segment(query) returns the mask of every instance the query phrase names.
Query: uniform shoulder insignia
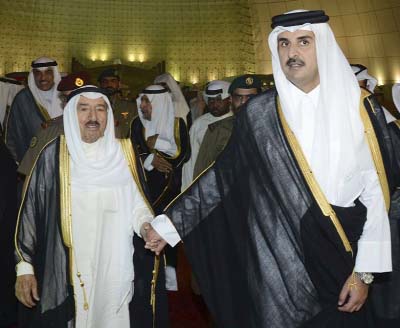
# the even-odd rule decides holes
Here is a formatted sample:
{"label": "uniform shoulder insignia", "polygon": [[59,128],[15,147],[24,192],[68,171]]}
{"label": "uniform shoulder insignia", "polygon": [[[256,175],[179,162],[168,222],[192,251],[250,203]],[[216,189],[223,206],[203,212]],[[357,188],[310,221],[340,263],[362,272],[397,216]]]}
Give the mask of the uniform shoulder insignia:
{"label": "uniform shoulder insignia", "polygon": [[30,144],[30,148],[33,148],[37,145],[38,139],[35,135],[31,140]]}

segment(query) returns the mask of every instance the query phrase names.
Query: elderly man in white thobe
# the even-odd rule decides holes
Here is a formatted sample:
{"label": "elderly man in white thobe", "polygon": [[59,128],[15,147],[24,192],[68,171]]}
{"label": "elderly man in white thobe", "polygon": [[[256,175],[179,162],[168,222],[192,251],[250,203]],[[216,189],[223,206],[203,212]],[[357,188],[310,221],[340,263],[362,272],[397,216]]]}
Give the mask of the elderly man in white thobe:
{"label": "elderly man in white thobe", "polygon": [[64,111],[64,134],[56,138],[42,149],[33,171],[27,178],[25,192],[18,221],[16,236],[17,273],[16,296],[24,306],[31,327],[53,326],[58,327],[130,327],[129,305],[134,291],[134,268],[132,258],[134,251],[132,240],[134,232],[143,237],[153,215],[142,189],[131,142],[127,139],[121,140],[115,139],[112,109],[107,96],[95,86],[86,86],[73,91]]}

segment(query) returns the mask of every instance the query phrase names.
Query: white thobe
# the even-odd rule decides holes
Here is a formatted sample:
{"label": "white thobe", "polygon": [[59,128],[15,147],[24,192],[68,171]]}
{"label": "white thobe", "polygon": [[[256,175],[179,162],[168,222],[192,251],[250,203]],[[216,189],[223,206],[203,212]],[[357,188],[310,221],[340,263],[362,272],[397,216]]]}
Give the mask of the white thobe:
{"label": "white thobe", "polygon": [[214,116],[210,113],[207,113],[197,118],[191,127],[189,132],[191,149],[191,156],[189,160],[183,165],[182,172],[182,181],[181,190],[184,191],[188,187],[189,187],[193,180],[193,176],[194,168],[197,158],[200,147],[209,124],[213,123],[220,120],[233,115],[231,111],[219,117]]}
{"label": "white thobe", "polygon": [[[137,187],[136,182],[129,186],[134,189],[134,198],[129,205],[121,204],[124,199],[124,188],[99,188],[87,190],[83,188],[72,186],[72,222],[74,253],[74,290],[76,302],[76,328],[86,327],[103,328],[113,327],[126,328],[130,327],[129,310],[129,304],[133,295],[133,266],[132,257],[134,251],[132,241],[134,231],[140,235],[140,228],[143,223],[151,221],[152,215]],[[89,305],[88,311],[83,310],[84,296],[77,274],[78,270],[81,274],[81,278],[83,282]],[[90,145],[86,145],[85,151],[89,159],[91,154]]]}

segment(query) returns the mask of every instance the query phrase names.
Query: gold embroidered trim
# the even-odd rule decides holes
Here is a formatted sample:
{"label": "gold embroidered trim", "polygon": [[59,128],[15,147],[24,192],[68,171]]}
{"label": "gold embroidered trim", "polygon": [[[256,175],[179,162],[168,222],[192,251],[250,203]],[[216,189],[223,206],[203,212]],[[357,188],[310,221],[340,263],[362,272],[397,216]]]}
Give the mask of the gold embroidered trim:
{"label": "gold embroidered trim", "polygon": [[39,111],[43,117],[45,122],[50,121],[51,119],[51,118],[47,110],[40,104],[35,100],[35,102],[39,110]]}
{"label": "gold embroidered trim", "polygon": [[[390,205],[390,196],[389,187],[383,161],[382,156],[377,138],[372,123],[366,110],[363,105],[363,98],[360,101],[360,113],[361,117],[364,127],[364,132],[366,136],[377,173],[379,179],[383,194],[387,211],[389,211]],[[367,97],[367,100],[372,108],[374,107]]]}
{"label": "gold embroidered trim", "polygon": [[166,212],[171,205],[183,194],[194,184],[214,165],[216,161],[214,160],[211,164],[200,173],[189,185],[189,186],[182,191],[172,200],[170,202],[163,210],[163,212]]}
{"label": "gold embroidered trim", "polygon": [[[133,146],[130,139],[119,139],[119,141],[129,168],[135,183],[137,184],[138,189],[142,196],[146,204],[153,215],[154,213],[152,208],[146,197],[140,182],[139,176],[137,172],[136,158],[133,152]],[[157,280],[159,269],[160,263],[159,256],[155,256],[154,267],[152,273],[151,289],[150,302],[151,307],[152,305],[153,317],[153,327],[155,327],[155,321],[156,299],[156,290]]]}
{"label": "gold embroidered trim", "polygon": [[279,100],[277,97],[278,113],[279,117],[281,121],[283,129],[294,155],[297,162],[309,188],[322,212],[324,216],[329,216],[329,217],[337,232],[343,244],[346,251],[353,253],[352,248],[343,228],[335,212],[327,200],[318,183],[315,178],[298,142],[296,137],[289,127],[287,122],[283,114],[280,104]]}
{"label": "gold embroidered trim", "polygon": [[118,139],[119,141],[129,168],[133,178],[138,187],[139,191],[141,194],[146,204],[152,213],[153,216],[154,214],[153,209],[148,201],[141,184],[139,176],[137,172],[137,167],[136,158],[133,151],[133,146],[130,139],[126,138],[122,139]]}
{"label": "gold embroidered trim", "polygon": [[399,119],[395,121],[394,120],[394,124],[400,129],[400,120]]}
{"label": "gold embroidered trim", "polygon": [[[177,151],[175,155],[171,156],[165,156],[161,154],[156,150],[151,150],[151,152],[155,152],[159,154],[161,156],[168,159],[173,159],[171,160],[178,158],[181,153],[181,148],[180,129],[180,119],[176,117],[174,120],[174,139],[177,147]],[[146,141],[145,134],[145,129],[143,126],[142,135],[144,140]]]}
{"label": "gold embroidered trim", "polygon": [[159,256],[155,256],[154,266],[153,269],[152,273],[151,290],[150,305],[152,306],[153,318],[153,327],[155,327],[156,321],[155,323],[156,303],[156,292],[157,282],[160,264],[160,258]]}
{"label": "gold embroidered trim", "polygon": [[24,261],[23,257],[19,249],[17,242],[18,229],[20,221],[20,217],[23,205],[25,200],[28,187],[34,169],[42,151],[52,142],[58,137],[55,137],[47,142],[42,148],[39,152],[35,159],[33,164],[30,170],[30,173],[26,177],[22,190],[22,199],[20,207],[18,213],[16,227],[14,237],[15,251],[16,249],[17,254],[20,258],[21,261]]}
{"label": "gold embroidered trim", "polygon": [[73,250],[72,227],[71,193],[70,176],[70,160],[68,150],[66,143],[65,136],[61,134],[60,139],[59,162],[60,197],[60,205],[61,227],[63,241],[65,245],[69,250],[70,281],[72,286],[74,286],[73,279],[74,257]]}
{"label": "gold embroidered trim", "polygon": [[72,231],[71,208],[71,202],[70,179],[70,162],[68,150],[65,139],[65,136],[61,135],[60,138],[59,166],[60,190],[60,200],[61,222],[63,241],[67,248],[72,248]]}

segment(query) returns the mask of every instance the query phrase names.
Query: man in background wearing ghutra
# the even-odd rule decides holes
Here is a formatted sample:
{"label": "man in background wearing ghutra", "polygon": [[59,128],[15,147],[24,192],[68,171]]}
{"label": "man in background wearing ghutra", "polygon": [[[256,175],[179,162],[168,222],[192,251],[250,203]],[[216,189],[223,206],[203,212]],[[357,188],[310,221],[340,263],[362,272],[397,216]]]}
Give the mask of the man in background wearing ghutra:
{"label": "man in background wearing ghutra", "polygon": [[5,142],[17,163],[20,163],[31,142],[32,138],[40,128],[41,124],[52,119],[62,115],[61,101],[58,96],[57,86],[61,79],[58,69],[57,62],[50,58],[42,57],[32,62],[31,66],[31,70],[28,77],[28,87],[20,91],[15,97],[10,109],[5,125]]}

